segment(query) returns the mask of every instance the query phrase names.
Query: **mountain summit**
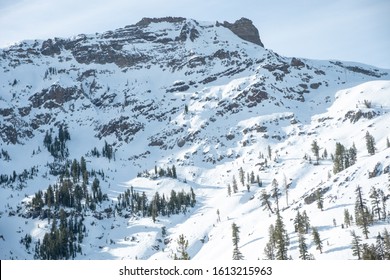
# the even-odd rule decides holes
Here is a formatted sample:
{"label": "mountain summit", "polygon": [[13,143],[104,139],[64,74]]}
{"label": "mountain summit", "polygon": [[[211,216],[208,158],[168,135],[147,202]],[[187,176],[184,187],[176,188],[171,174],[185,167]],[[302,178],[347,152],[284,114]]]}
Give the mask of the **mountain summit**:
{"label": "mountain summit", "polygon": [[[320,254],[313,244],[308,245],[310,256],[320,259],[355,259],[351,245],[351,228],[359,235],[367,234],[367,247],[388,222],[388,175],[390,167],[388,141],[390,70],[353,62],[316,60],[283,56],[264,48],[257,29],[250,20],[243,18],[233,23],[204,22],[178,17],[144,18],[136,24],[98,34],[81,34],[70,38],[24,41],[0,51],[0,139],[1,143],[0,164],[0,259],[7,259],[168,259],[177,257],[178,241],[188,240],[187,256],[193,259],[232,259],[231,231],[233,222],[240,228],[241,242],[238,248],[246,259],[271,258],[268,229],[282,216],[290,242],[286,249],[294,260],[302,257],[297,244],[316,227],[323,240],[329,241]],[[371,234],[361,230],[361,215],[367,212],[364,207],[354,209],[357,186],[365,187],[360,191],[365,200],[377,192],[378,204],[369,204]],[[298,212],[309,216],[311,225],[304,233],[295,228],[294,220]],[[350,225],[343,219],[344,211],[358,215]],[[63,236],[62,242],[55,240],[54,236]]]}

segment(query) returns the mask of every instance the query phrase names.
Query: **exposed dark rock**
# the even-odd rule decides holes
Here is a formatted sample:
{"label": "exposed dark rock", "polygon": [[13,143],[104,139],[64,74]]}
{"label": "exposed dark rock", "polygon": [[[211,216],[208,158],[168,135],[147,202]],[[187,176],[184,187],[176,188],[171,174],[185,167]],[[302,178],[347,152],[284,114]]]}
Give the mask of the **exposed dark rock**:
{"label": "exposed dark rock", "polygon": [[[233,23],[233,24],[226,21],[222,24],[221,25],[229,29],[235,34],[242,39],[252,43],[262,46],[260,47],[264,47],[263,43],[261,42],[258,30],[253,24],[252,21],[246,18],[241,18]],[[219,23],[216,24],[219,25]]]}
{"label": "exposed dark rock", "polygon": [[120,141],[124,141],[128,143],[132,140],[133,136],[139,131],[144,128],[144,124],[129,119],[129,117],[122,116],[118,118],[120,119],[115,119],[111,120],[108,124],[103,125],[98,129],[99,131],[96,136],[100,139],[107,136],[114,135]]}
{"label": "exposed dark rock", "polygon": [[182,17],[167,17],[157,18],[153,18],[143,17],[137,24],[136,22],[136,26],[145,27],[149,25],[151,23],[159,23],[163,22],[176,23],[184,22],[186,19]]}
{"label": "exposed dark rock", "polygon": [[291,66],[298,68],[301,68],[305,66],[305,63],[301,60],[294,57],[293,57],[291,61]]}
{"label": "exposed dark rock", "polygon": [[52,56],[61,54],[61,47],[60,49],[61,44],[59,42],[55,41],[54,43],[52,39],[48,39],[42,43],[41,52],[44,55],[48,56]]}
{"label": "exposed dark rock", "polygon": [[43,89],[40,93],[36,93],[29,98],[29,102],[30,100],[33,108],[37,108],[43,105],[48,102],[44,107],[49,109],[59,107],[65,103],[78,98],[81,94],[76,86],[69,88],[64,88],[59,85],[54,85],[47,89]]}

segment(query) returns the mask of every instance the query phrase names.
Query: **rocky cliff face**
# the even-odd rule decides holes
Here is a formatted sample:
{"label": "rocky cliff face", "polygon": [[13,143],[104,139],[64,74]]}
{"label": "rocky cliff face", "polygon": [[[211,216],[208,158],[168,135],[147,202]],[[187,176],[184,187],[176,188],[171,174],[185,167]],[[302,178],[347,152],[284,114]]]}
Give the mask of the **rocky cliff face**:
{"label": "rocky cliff face", "polygon": [[[347,71],[360,79],[384,77],[387,73],[375,68],[356,65],[348,65],[341,62],[327,62],[319,63],[303,59],[283,57],[264,49],[257,30],[250,20],[243,18],[233,23],[203,23],[179,17],[145,18],[133,25],[100,34],[90,35],[79,35],[69,39],[57,38],[41,41],[27,41],[0,51],[0,62],[3,73],[0,83],[2,90],[0,113],[3,119],[0,129],[1,140],[5,143],[21,143],[38,134],[43,128],[63,121],[64,113],[70,122],[79,123],[76,112],[86,112],[104,114],[104,118],[88,123],[95,129],[97,138],[112,136],[128,142],[146,126],[145,122],[165,122],[177,115],[185,104],[196,103],[206,107],[214,103],[215,120],[248,108],[259,108],[268,103],[282,105],[285,100],[294,100],[301,103],[317,91],[335,85],[345,83]],[[252,77],[228,95],[206,97],[207,89],[242,77]],[[166,148],[173,144],[167,144],[161,131],[153,135],[145,136],[151,144]],[[173,143],[183,139],[196,139],[201,131],[191,132],[181,129]],[[116,111],[123,117],[111,116],[110,111]],[[173,132],[177,128],[167,128]],[[211,120],[204,120],[209,125]]]}

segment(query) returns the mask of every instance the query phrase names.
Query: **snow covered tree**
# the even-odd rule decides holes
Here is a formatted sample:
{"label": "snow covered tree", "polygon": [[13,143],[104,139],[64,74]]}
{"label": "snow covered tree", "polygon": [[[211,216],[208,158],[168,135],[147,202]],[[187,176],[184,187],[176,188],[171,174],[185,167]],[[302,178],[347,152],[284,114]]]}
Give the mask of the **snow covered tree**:
{"label": "snow covered tree", "polygon": [[234,223],[232,223],[232,233],[233,251],[233,260],[243,260],[244,258],[238,247],[239,239],[240,241],[239,234],[239,227]]}
{"label": "snow covered tree", "polygon": [[245,184],[245,174],[242,167],[240,167],[239,170],[239,179],[243,187]]}

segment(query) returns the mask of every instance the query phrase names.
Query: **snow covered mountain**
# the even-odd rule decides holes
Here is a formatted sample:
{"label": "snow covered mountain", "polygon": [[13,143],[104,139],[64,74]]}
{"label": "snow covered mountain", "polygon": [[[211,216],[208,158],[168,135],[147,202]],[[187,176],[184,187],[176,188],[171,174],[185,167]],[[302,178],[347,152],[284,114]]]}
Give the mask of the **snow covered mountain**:
{"label": "snow covered mountain", "polygon": [[[200,22],[191,19],[167,17],[163,18],[145,18],[136,24],[101,34],[79,35],[72,38],[25,41],[0,51],[0,144],[0,259],[65,258],[90,259],[172,259],[178,252],[180,235],[188,242],[187,250],[191,259],[230,260],[233,252],[232,222],[240,228],[239,249],[246,260],[267,259],[264,251],[270,239],[269,228],[276,222],[278,207],[289,237],[288,256],[295,260],[301,257],[300,234],[295,230],[294,221],[298,212],[308,214],[311,228],[305,234],[308,253],[316,259],[353,259],[351,229],[362,238],[361,244],[376,244],[378,234],[389,228],[390,167],[389,130],[390,118],[390,70],[351,62],[314,60],[283,57],[264,47],[257,30],[249,19],[242,18],[234,23]],[[348,226],[343,216],[346,210],[355,217],[356,190],[359,185],[371,216],[367,240],[355,220]],[[323,243],[322,253],[315,248],[311,227],[317,228]],[[373,202],[373,190],[377,191],[380,204]],[[373,140],[374,151],[368,150],[367,139]],[[270,207],[264,204],[264,193],[269,199]],[[323,200],[323,210],[318,207],[319,197]],[[278,187],[277,200],[271,193]],[[315,141],[319,149],[312,149]]]}

